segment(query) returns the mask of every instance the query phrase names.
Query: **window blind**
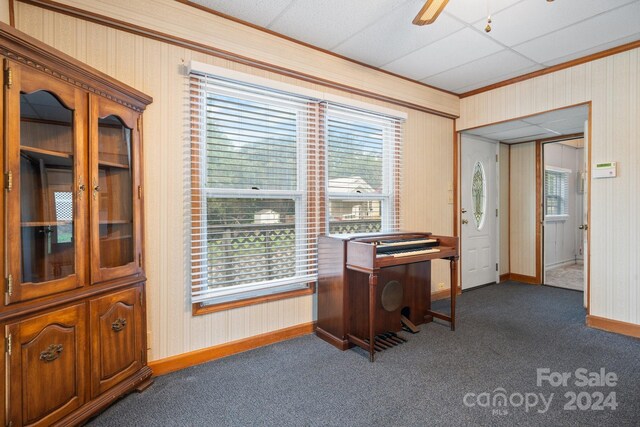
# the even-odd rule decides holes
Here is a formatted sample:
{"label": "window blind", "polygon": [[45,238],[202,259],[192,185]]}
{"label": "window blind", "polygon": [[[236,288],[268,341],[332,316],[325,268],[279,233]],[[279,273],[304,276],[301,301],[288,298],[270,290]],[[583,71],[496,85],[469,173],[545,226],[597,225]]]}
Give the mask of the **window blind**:
{"label": "window blind", "polygon": [[545,214],[548,216],[568,215],[568,196],[569,192],[568,187],[568,175],[572,171],[556,168],[545,167]]}
{"label": "window blind", "polygon": [[325,117],[326,129],[328,169],[327,182],[329,227],[332,233],[350,233],[380,231],[393,231],[398,229],[400,220],[399,201],[401,178],[400,172],[402,131],[402,121],[396,118],[336,104],[328,103]]}
{"label": "window blind", "polygon": [[192,303],[217,303],[307,287],[317,279],[317,236],[323,229],[321,216],[324,212],[322,190],[317,178],[321,172],[323,155],[319,150],[319,126],[322,109],[318,100],[191,71],[189,78],[189,212]]}

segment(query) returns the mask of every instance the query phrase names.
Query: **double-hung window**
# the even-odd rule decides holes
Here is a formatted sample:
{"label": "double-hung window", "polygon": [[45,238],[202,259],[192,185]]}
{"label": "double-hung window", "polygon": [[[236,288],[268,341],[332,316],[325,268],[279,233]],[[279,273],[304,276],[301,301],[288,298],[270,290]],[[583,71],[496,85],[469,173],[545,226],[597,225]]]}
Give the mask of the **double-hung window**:
{"label": "double-hung window", "polygon": [[312,291],[317,278],[317,237],[325,233],[348,233],[396,230],[399,220],[400,156],[402,119],[350,106],[323,98],[324,94],[315,91],[305,96],[192,69],[189,75],[189,96],[187,202],[186,214],[189,225],[191,299],[196,314],[234,305],[235,301],[261,301],[273,295],[295,295]]}
{"label": "double-hung window", "polygon": [[326,137],[328,170],[327,183],[329,229],[331,233],[353,233],[397,230],[399,220],[400,154],[401,130],[400,121],[395,118],[329,103],[326,112]]}
{"label": "double-hung window", "polygon": [[568,216],[568,202],[569,192],[568,185],[570,170],[548,166],[545,166],[545,216],[551,219],[556,218],[562,218]]}
{"label": "double-hung window", "polygon": [[314,100],[201,74],[192,73],[190,77],[191,113],[191,224],[192,302],[219,303],[305,288],[316,280],[315,225],[313,195],[309,191],[309,165],[317,160],[312,143],[315,139],[318,103]]}

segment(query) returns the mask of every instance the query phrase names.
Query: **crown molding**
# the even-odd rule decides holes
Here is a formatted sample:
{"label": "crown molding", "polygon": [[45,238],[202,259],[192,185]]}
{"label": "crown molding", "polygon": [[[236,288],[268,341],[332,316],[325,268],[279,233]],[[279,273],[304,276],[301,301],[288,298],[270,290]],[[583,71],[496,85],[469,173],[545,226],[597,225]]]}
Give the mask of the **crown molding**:
{"label": "crown molding", "polygon": [[640,40],[638,40],[599,52],[559,64],[540,70],[526,74],[496,83],[466,92],[458,95],[461,99],[472,96],[516,83],[524,81],[552,73],[572,67],[600,59],[640,47]]}

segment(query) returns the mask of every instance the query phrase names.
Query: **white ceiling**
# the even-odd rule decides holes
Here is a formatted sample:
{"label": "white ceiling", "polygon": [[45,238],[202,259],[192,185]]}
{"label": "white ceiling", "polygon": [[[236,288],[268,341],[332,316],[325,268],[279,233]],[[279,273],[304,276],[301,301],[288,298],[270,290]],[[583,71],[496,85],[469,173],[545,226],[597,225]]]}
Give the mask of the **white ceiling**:
{"label": "white ceiling", "polygon": [[464,133],[482,137],[490,140],[497,141],[509,144],[548,138],[558,136],[567,135],[571,135],[584,132],[584,126],[585,122],[588,118],[588,107],[585,105],[573,107],[544,113],[518,120],[515,120],[465,131]]}
{"label": "white ceiling", "polygon": [[[421,27],[410,24],[426,0],[192,0],[200,5],[350,58],[450,91],[461,93],[640,39],[640,0],[557,0],[553,2],[542,0],[451,0],[434,24]],[[492,31],[485,34],[487,3],[492,16]]]}

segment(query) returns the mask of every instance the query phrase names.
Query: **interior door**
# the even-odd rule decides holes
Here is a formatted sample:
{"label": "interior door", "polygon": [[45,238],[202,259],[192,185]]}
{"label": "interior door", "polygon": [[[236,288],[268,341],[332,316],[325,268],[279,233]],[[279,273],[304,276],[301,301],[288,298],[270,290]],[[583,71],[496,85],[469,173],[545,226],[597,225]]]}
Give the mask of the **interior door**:
{"label": "interior door", "polygon": [[588,238],[589,234],[588,229],[589,190],[590,182],[589,148],[590,150],[589,141],[589,122],[587,119],[584,126],[584,169],[585,173],[583,197],[582,198],[583,203],[582,228],[583,264],[584,287],[583,298],[584,308],[588,307],[589,290],[588,286],[589,274],[589,245]]}
{"label": "interior door", "polygon": [[461,223],[462,249],[461,253],[462,275],[462,289],[467,289],[497,281],[497,194],[498,190],[496,152],[498,144],[463,134],[461,148]]}

